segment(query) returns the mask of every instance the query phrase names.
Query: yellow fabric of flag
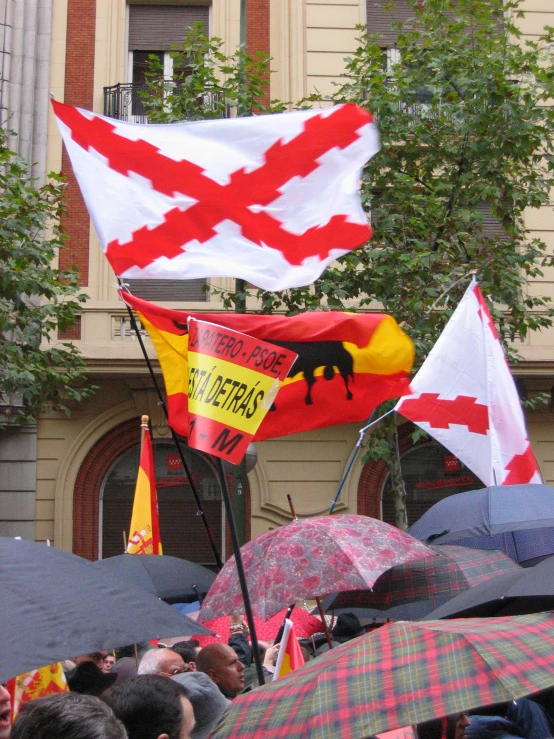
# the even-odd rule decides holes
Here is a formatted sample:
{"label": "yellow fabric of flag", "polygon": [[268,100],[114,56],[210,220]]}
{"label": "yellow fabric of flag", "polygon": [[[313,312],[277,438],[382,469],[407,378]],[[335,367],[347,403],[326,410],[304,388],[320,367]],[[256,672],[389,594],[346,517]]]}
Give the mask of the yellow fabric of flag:
{"label": "yellow fabric of flag", "polygon": [[61,663],[57,662],[50,665],[26,672],[9,681],[7,686],[12,698],[12,721],[14,720],[24,703],[54,693],[59,693],[68,691],[69,689]]}
{"label": "yellow fabric of flag", "polygon": [[144,432],[140,463],[137,478],[127,549],[127,553],[136,554],[162,554],[162,547],[159,529],[158,507],[155,480],[155,470],[152,444],[149,430],[145,428]]}

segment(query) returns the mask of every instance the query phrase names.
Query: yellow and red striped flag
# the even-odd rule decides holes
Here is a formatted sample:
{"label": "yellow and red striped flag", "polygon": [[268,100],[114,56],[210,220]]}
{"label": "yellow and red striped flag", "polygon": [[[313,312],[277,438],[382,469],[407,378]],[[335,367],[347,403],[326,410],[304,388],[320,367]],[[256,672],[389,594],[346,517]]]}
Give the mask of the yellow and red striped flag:
{"label": "yellow and red striped flag", "polygon": [[23,673],[7,682],[6,687],[11,696],[12,714],[12,723],[24,703],[54,693],[67,692],[69,689],[61,663],[57,662],[46,666]]}
{"label": "yellow and red striped flag", "polygon": [[158,506],[155,479],[155,471],[153,451],[147,416],[142,416],[142,442],[140,462],[135,492],[127,549],[127,553],[136,554],[162,554],[162,548],[159,527]]}
{"label": "yellow and red striped flag", "polygon": [[277,658],[273,680],[283,677],[304,664],[304,658],[294,630],[293,622],[289,619],[285,619],[285,625]]}

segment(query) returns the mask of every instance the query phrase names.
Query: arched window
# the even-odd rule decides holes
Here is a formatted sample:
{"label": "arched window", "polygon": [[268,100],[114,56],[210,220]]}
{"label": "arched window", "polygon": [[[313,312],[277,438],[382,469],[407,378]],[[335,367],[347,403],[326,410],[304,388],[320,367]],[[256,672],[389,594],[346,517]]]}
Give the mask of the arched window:
{"label": "arched window", "polygon": [[[430,442],[413,446],[401,455],[401,466],[406,488],[406,505],[409,525],[411,525],[439,500],[453,494],[484,487],[483,483],[457,458],[444,447],[436,442]],[[382,486],[381,494],[382,520],[395,525],[395,511],[389,474],[387,474]]]}
{"label": "arched window", "polygon": [[[213,553],[200,518],[197,514],[197,507],[180,458],[172,442],[155,439],[153,443],[161,538],[164,554],[180,557],[203,564],[214,564]],[[123,531],[128,536],[139,461],[140,445],[136,444],[119,456],[105,475],[100,491],[99,532],[99,547],[98,556],[104,558],[122,553],[124,549]],[[184,446],[184,455],[196,490],[199,496],[218,549],[224,560],[224,520],[221,490],[215,467],[209,458]]]}

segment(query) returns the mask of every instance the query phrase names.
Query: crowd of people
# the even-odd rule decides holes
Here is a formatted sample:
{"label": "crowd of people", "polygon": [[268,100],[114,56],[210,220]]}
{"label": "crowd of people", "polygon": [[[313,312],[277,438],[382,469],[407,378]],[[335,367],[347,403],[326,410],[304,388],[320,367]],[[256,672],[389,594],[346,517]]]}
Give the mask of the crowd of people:
{"label": "crowd of people", "polygon": [[[63,663],[69,690],[23,703],[12,726],[10,696],[4,685],[0,687],[0,739],[207,739],[234,698],[242,692],[259,688],[246,626],[239,631],[235,628],[227,643],[220,642],[201,647],[197,640],[182,641],[172,645],[135,645],[112,652],[98,652],[80,656]],[[416,727],[418,739],[511,739],[516,736],[531,739],[547,739],[554,736],[554,726],[549,715],[548,704],[521,698],[503,705],[426,722]],[[332,633],[334,646],[365,633],[355,614],[342,614],[338,619]],[[271,680],[279,645],[262,644],[263,670],[267,680]],[[318,645],[312,638],[311,648],[303,647],[305,659],[316,658],[328,645]]]}

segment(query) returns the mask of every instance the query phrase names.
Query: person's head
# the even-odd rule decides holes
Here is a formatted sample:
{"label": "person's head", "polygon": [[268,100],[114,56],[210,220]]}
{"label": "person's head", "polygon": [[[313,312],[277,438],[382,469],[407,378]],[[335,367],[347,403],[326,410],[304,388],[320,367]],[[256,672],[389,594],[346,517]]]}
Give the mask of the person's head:
{"label": "person's head", "polygon": [[108,654],[108,652],[104,650],[104,651],[93,652],[71,658],[71,661],[76,665],[88,661],[92,662],[102,669],[104,659]]}
{"label": "person's head", "polygon": [[171,649],[179,654],[182,658],[188,671],[196,671],[196,658],[201,649],[199,641],[195,639],[190,639],[192,640],[178,642],[171,646]]}
{"label": "person's head", "polygon": [[160,675],[168,677],[185,672],[186,670],[185,664],[181,656],[169,648],[149,650],[143,657],[140,662],[138,668],[138,675]]}
{"label": "person's head", "polygon": [[204,672],[193,671],[175,676],[171,679],[184,687],[187,696],[192,705],[196,722],[195,727],[191,735],[192,739],[206,739],[217,725],[221,716],[230,704],[229,700],[223,696],[215,683]]}
{"label": "person's head", "polygon": [[110,674],[116,674],[116,680],[114,685],[118,685],[126,680],[133,678],[137,676],[137,666],[135,658],[127,657],[123,657],[115,662]]}
{"label": "person's head", "polygon": [[10,739],[70,739],[127,739],[127,734],[122,724],[114,715],[110,708],[96,697],[68,692],[46,696],[23,704],[11,730]]}
{"label": "person's head", "polygon": [[233,648],[223,643],[214,643],[203,648],[198,655],[196,663],[197,670],[206,673],[221,690],[226,694],[234,696],[240,693],[244,688],[244,667]]}
{"label": "person's head", "polygon": [[461,712],[455,719],[453,739],[465,739],[466,735],[466,730],[470,723],[470,719],[466,712]]}
{"label": "person's head", "polygon": [[195,724],[192,706],[183,687],[174,681],[158,675],[143,675],[126,681],[106,691],[102,698],[123,723],[130,739],[190,739]]}
{"label": "person's head", "polygon": [[0,739],[6,739],[10,736],[11,724],[11,701],[10,694],[3,683],[0,687]]}
{"label": "person's head", "polygon": [[90,661],[80,662],[73,670],[65,674],[70,691],[83,694],[98,696],[115,682],[116,678],[116,674],[103,672],[96,664]]}
{"label": "person's head", "polygon": [[110,653],[103,660],[102,671],[107,673],[110,672],[116,660],[114,655]]}

